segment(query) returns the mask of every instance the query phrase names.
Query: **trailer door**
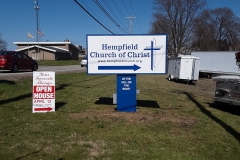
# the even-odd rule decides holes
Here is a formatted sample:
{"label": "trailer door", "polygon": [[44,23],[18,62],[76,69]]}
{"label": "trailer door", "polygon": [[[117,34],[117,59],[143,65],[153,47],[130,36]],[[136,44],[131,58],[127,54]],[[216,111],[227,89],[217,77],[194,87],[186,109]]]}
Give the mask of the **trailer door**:
{"label": "trailer door", "polygon": [[169,62],[168,65],[168,75],[169,75],[173,76],[175,71],[174,72],[175,68],[175,59],[171,59],[167,62]]}
{"label": "trailer door", "polygon": [[192,73],[191,80],[198,80],[199,76],[199,70],[200,64],[200,60],[196,58],[193,59],[192,68]]}
{"label": "trailer door", "polygon": [[176,59],[175,63],[175,67],[174,71],[175,69],[174,76],[175,77],[179,79],[181,66],[181,59]]}

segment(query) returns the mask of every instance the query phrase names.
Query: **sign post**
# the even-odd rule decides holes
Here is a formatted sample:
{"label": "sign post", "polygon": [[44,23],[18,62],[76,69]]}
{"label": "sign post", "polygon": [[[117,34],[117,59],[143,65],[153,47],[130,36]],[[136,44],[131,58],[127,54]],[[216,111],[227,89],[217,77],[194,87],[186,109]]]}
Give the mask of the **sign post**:
{"label": "sign post", "polygon": [[87,35],[87,58],[88,56],[87,73],[90,74],[117,74],[117,110],[120,111],[132,112],[136,112],[136,74],[166,74],[167,68],[167,35]]}
{"label": "sign post", "polygon": [[136,75],[117,75],[117,111],[132,112],[136,112],[136,79]]}
{"label": "sign post", "polygon": [[33,113],[40,112],[55,112],[55,72],[33,72],[33,87],[32,106],[32,111]]}

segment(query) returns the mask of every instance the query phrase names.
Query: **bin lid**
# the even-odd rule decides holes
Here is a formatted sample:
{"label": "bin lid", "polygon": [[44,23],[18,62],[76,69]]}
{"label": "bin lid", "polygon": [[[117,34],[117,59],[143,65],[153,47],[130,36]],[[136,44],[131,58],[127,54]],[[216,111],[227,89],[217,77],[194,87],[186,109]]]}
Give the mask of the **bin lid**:
{"label": "bin lid", "polygon": [[213,81],[226,82],[236,83],[240,83],[240,76],[230,75],[221,75],[216,77],[215,78],[214,76]]}
{"label": "bin lid", "polygon": [[200,58],[195,56],[189,55],[178,55],[178,57],[189,59],[200,59]]}
{"label": "bin lid", "polygon": [[196,59],[200,60],[200,58],[195,56],[189,55],[180,55],[182,54],[178,55],[178,57],[170,58],[171,59]]}

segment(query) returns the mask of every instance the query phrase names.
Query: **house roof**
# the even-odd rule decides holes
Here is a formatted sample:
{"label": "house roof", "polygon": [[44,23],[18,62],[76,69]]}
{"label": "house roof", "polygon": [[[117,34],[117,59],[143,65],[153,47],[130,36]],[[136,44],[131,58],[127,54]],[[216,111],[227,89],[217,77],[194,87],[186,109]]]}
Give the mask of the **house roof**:
{"label": "house roof", "polygon": [[49,47],[44,46],[43,48],[43,46],[34,45],[26,47],[19,49],[14,51],[20,51],[27,50],[33,48],[38,48],[39,47],[41,49],[47,50],[52,52],[56,52],[69,53],[69,50],[63,49],[59,47],[51,46],[52,47],[47,46]]}
{"label": "house roof", "polygon": [[45,47],[45,49],[54,50],[55,52],[68,53],[69,53],[69,50],[58,47],[54,46],[49,46]]}
{"label": "house roof", "polygon": [[37,44],[70,44],[74,45],[70,42],[12,42],[17,45],[24,44],[28,44],[26,45],[30,44],[34,45],[33,44],[39,45]]}
{"label": "house roof", "polygon": [[[79,51],[79,48],[71,42],[12,42],[16,45],[53,45],[51,46],[57,45],[61,45],[68,44],[78,49]],[[59,49],[61,49],[60,47]]]}

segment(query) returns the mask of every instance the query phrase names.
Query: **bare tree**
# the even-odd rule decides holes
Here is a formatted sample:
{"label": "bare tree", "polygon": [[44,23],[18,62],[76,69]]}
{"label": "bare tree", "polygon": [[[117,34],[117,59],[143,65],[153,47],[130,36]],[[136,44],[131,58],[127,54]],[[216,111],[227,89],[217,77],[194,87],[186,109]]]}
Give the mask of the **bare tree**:
{"label": "bare tree", "polygon": [[169,53],[174,55],[175,56],[176,56],[184,51],[183,48],[187,47],[191,41],[194,36],[193,34],[192,34],[197,22],[196,23],[195,19],[205,6],[207,1],[203,0],[155,0],[154,5],[155,3],[155,9],[156,11],[154,15],[154,20],[152,23],[152,27],[150,31],[150,33],[155,34],[168,34],[168,49]]}
{"label": "bare tree", "polygon": [[196,27],[194,28],[193,33],[195,36],[193,40],[192,45],[191,47],[196,49],[197,50],[206,51],[211,50],[215,50],[213,46],[214,42],[214,38],[212,37],[211,32],[212,25],[207,22],[210,16],[210,12],[209,10],[205,10],[194,20],[198,22]]}
{"label": "bare tree", "polygon": [[240,18],[237,18],[239,17],[233,15],[231,19],[230,20],[230,24],[229,22],[227,29],[226,27],[227,34],[227,38],[229,42],[229,45],[230,49],[235,51],[240,50]]}
{"label": "bare tree", "polygon": [[197,27],[194,30],[194,34],[197,35],[193,44],[194,47],[198,47],[201,50],[215,50],[219,51],[226,50],[236,50],[238,46],[239,42],[239,38],[240,24],[236,17],[233,13],[231,9],[227,8],[216,8],[218,9],[210,10],[204,10],[197,19],[198,23]]}
{"label": "bare tree", "polygon": [[2,50],[6,50],[7,46],[7,43],[3,40],[1,38],[1,33],[0,36],[0,52]]}

